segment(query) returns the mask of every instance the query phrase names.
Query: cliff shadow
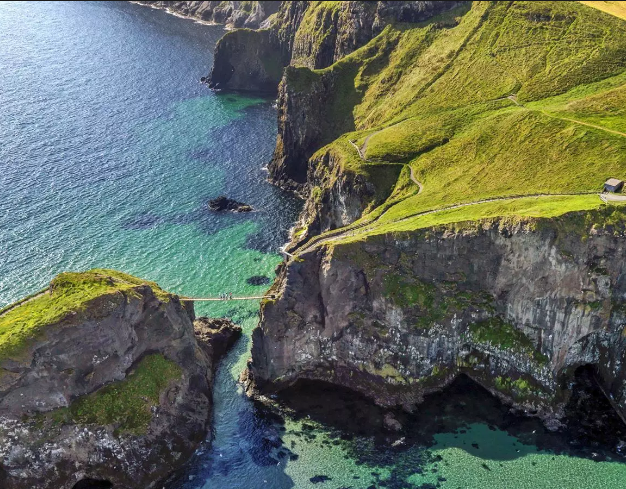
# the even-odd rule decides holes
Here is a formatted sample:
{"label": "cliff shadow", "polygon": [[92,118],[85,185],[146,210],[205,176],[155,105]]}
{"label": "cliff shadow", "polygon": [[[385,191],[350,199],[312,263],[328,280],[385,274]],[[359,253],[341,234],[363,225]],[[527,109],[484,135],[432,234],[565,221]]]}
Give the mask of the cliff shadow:
{"label": "cliff shadow", "polygon": [[[310,419],[330,429],[332,437],[345,443],[346,450],[363,463],[382,464],[388,459],[393,461],[396,454],[420,446],[425,450],[422,462],[429,461],[428,449],[434,447],[444,439],[446,447],[456,447],[485,460],[502,461],[519,458],[539,450],[595,460],[623,461],[626,454],[626,427],[595,382],[589,368],[585,367],[577,371],[572,388],[572,397],[565,410],[564,428],[557,432],[550,432],[539,419],[513,410],[464,374],[459,375],[445,390],[427,396],[414,413],[380,408],[358,393],[323,382],[300,380],[295,386],[280,393],[278,404],[300,420]],[[377,449],[370,453],[359,449],[363,438],[370,438]],[[402,428],[398,431],[393,430],[394,421],[389,422],[390,415]],[[512,448],[510,436],[517,440]]]}
{"label": "cliff shadow", "polygon": [[112,483],[108,481],[104,480],[99,480],[86,478],[77,482],[71,489],[110,489],[114,487]]}

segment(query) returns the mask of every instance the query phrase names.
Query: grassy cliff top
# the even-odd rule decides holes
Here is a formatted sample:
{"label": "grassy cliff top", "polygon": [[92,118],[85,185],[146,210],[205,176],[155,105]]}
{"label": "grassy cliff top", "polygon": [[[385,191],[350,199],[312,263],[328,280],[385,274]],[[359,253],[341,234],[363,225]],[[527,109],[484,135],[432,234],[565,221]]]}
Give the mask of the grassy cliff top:
{"label": "grassy cliff top", "polygon": [[[389,26],[368,44],[328,68],[310,72],[315,76],[333,73],[344,95],[333,100],[328,115],[331,124],[335,113],[351,113],[356,130],[343,135],[320,151],[332,151],[348,171],[366,174],[375,165],[403,164],[403,169],[387,201],[365,214],[352,228],[354,233],[374,234],[473,219],[501,215],[551,217],[572,211],[595,209],[603,205],[598,195],[607,177],[626,178],[626,22],[620,18],[617,2],[605,2],[592,8],[577,2],[475,2],[466,4],[422,24]],[[288,78],[308,79],[302,69],[285,71]]]}
{"label": "grassy cliff top", "polygon": [[620,1],[581,1],[580,3],[588,6],[597,9],[615,16],[626,20],[626,2]]}
{"label": "grassy cliff top", "polygon": [[66,272],[60,274],[52,280],[49,288],[34,294],[12,305],[0,310],[0,361],[17,354],[33,339],[39,336],[47,326],[78,314],[79,319],[85,313],[89,313],[89,307],[97,299],[123,292],[127,295],[137,294],[135,290],[138,286],[149,286],[160,300],[167,301],[170,296],[155,283],[146,281],[118,271],[105,269],[93,269],[82,273]]}

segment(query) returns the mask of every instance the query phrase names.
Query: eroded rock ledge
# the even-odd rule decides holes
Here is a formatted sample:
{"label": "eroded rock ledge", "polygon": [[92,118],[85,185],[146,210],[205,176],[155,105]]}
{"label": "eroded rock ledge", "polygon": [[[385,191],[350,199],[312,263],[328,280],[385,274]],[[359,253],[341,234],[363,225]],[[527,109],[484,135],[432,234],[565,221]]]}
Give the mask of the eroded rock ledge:
{"label": "eroded rock ledge", "polygon": [[192,304],[162,290],[157,285],[111,270],[95,270],[78,274],[62,274],[53,281],[49,290],[0,315],[0,321],[13,327],[13,336],[0,335],[0,486],[7,489],[71,489],[82,480],[108,481],[117,489],[150,488],[185,462],[205,436],[209,426],[214,365],[240,334],[241,329],[229,322],[199,318],[194,332],[194,312]]}
{"label": "eroded rock ledge", "polygon": [[626,371],[624,367],[626,315],[626,243],[623,211],[610,209],[569,214],[556,218],[515,222],[499,220],[372,237],[354,243],[337,243],[306,254],[285,264],[271,292],[278,293],[278,300],[263,303],[261,323],[253,334],[252,360],[248,376],[252,387],[263,393],[275,392],[301,379],[324,380],[356,390],[385,406],[400,405],[410,411],[426,394],[444,387],[463,372],[509,404],[542,417],[549,425],[556,426],[571,392],[568,387],[578,366],[592,365],[601,385],[621,415],[626,415]]}

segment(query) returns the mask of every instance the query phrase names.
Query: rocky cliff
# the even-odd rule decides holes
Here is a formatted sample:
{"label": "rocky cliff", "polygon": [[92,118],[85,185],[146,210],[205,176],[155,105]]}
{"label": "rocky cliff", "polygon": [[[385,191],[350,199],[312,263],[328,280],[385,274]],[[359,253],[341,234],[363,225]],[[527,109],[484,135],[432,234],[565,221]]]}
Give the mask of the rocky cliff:
{"label": "rocky cliff", "polygon": [[626,280],[624,211],[607,210],[568,214],[557,218],[519,221],[495,220],[462,224],[407,233],[382,235],[350,243],[333,242],[286,262],[272,291],[278,294],[278,300],[264,302],[260,326],[254,331],[250,377],[262,392],[274,392],[305,378],[333,382],[359,391],[385,406],[401,405],[411,411],[425,394],[442,388],[463,372],[512,405],[541,416],[555,427],[570,393],[568,387],[578,366],[592,366],[602,387],[621,413],[626,416],[626,371],[623,367],[626,350]]}
{"label": "rocky cliff", "polygon": [[[444,1],[372,2],[346,1],[342,2],[283,2],[278,13],[264,24],[265,29],[254,31],[237,30],[225,35],[216,45],[214,64],[208,83],[213,88],[220,89],[275,93],[278,86],[278,134],[276,148],[269,166],[270,178],[282,187],[301,192],[305,190],[308,160],[314,152],[340,135],[354,129],[352,109],[362,95],[355,89],[354,76],[356,71],[354,66],[346,66],[344,70],[336,70],[319,75],[308,70],[326,68],[367,43],[381,32],[388,24],[421,22],[464,2]],[[283,69],[287,65],[295,68],[286,71],[283,78]]]}
{"label": "rocky cliff", "polygon": [[[235,32],[229,33],[216,45],[214,67],[210,77],[210,85],[217,88],[258,91],[257,80],[259,73],[249,69],[249,62],[267,63],[279,69],[263,73],[267,86],[266,91],[275,93],[282,74],[282,68],[288,65],[308,67],[312,69],[325,68],[365,44],[382,31],[385,26],[391,23],[418,22],[423,21],[462,2],[448,1],[439,2],[427,1],[389,1],[367,2],[363,1],[319,2],[282,2],[278,12],[261,25],[262,30],[242,38]],[[215,3],[211,2],[178,2],[183,3]],[[244,58],[242,52],[248,53]]]}
{"label": "rocky cliff", "polygon": [[205,320],[197,322],[195,333],[193,306],[149,283],[112,270],[94,270],[79,274],[62,274],[55,279],[48,290],[0,314],[0,486],[7,489],[46,488],[69,489],[97,481],[121,488],[152,487],[184,462],[204,438],[209,429],[213,367],[241,330],[232,325],[214,324]]}
{"label": "rocky cliff", "polygon": [[281,3],[280,1],[178,1],[156,0],[138,0],[136,3],[166,10],[184,16],[210,22],[225,24],[230,27],[259,28],[262,22],[277,11]]}

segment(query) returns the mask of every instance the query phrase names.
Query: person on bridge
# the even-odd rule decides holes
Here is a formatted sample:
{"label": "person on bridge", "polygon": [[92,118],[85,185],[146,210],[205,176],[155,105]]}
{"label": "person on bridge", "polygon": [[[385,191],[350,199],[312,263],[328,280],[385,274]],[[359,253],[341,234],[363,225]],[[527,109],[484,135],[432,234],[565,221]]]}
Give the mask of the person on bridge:
{"label": "person on bridge", "polygon": [[233,299],[233,295],[231,291],[229,294],[229,299],[232,300]]}

